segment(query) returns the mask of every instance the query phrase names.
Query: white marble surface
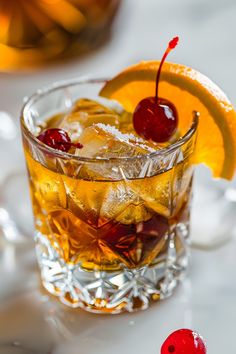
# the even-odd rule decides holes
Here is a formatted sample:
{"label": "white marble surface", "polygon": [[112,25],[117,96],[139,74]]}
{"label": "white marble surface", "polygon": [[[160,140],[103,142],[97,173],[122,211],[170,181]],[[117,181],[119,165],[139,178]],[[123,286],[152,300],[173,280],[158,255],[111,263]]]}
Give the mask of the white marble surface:
{"label": "white marble surface", "polygon": [[37,268],[31,245],[14,246],[10,244],[2,246],[0,253],[0,277],[1,281],[0,302],[0,354],[122,354],[158,354],[162,341],[174,329],[184,327],[193,328],[201,332],[208,341],[208,354],[236,353],[235,331],[236,321],[236,263],[235,259],[236,247],[236,240],[232,240],[228,244],[214,251],[194,251],[189,276],[177,290],[171,298],[153,306],[146,311],[133,314],[117,315],[111,316],[89,314],[81,310],[75,310],[67,309],[45,293],[40,286]]}
{"label": "white marble surface", "polygon": [[[19,244],[6,242],[0,234],[0,354],[121,354],[158,354],[160,346],[167,334],[178,327],[189,327],[200,331],[206,338],[210,354],[236,353],[235,331],[236,325],[236,241],[233,235],[233,223],[229,225],[228,221],[233,222],[234,203],[226,206],[232,211],[222,218],[220,207],[208,189],[210,214],[206,214],[208,208],[202,209],[200,203],[195,211],[193,235],[197,241],[200,234],[202,241],[220,230],[218,247],[223,239],[230,239],[223,246],[205,251],[193,251],[192,265],[188,277],[171,299],[153,306],[145,312],[130,315],[108,316],[97,316],[85,313],[80,310],[73,311],[67,309],[50,297],[40,288],[39,277],[32,244],[29,240]],[[0,111],[7,112],[14,117],[16,126],[23,97],[30,94],[39,87],[57,80],[88,74],[95,76],[111,75],[126,66],[142,59],[160,58],[166,44],[173,35],[180,34],[181,44],[171,56],[170,60],[184,63],[201,71],[216,81],[230,97],[232,101],[236,102],[235,77],[236,49],[235,45],[236,21],[236,0],[166,0],[161,2],[156,0],[124,0],[122,8],[116,22],[113,39],[109,44],[97,51],[96,55],[92,55],[77,61],[32,73],[0,74]],[[12,172],[21,171],[24,167],[20,143],[19,130],[13,140],[2,139],[0,130],[0,183],[4,181],[11,183],[9,176]],[[30,229],[26,211],[27,206],[18,201],[14,204],[14,199],[19,190],[12,190],[14,209],[23,225],[23,232],[27,233]],[[6,183],[0,190],[0,209],[5,197]],[[201,190],[196,186],[195,194],[201,197]],[[27,188],[21,186],[21,198]],[[220,183],[221,192],[225,185]],[[2,129],[2,117],[0,112]]]}

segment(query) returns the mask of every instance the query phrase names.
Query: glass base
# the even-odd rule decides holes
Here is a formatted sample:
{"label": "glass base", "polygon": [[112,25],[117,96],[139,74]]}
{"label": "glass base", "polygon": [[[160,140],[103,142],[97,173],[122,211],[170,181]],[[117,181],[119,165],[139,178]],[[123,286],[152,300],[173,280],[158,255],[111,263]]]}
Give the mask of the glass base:
{"label": "glass base", "polygon": [[170,236],[168,243],[168,249],[166,253],[156,258],[151,267],[147,266],[137,269],[132,269],[124,268],[119,271],[89,271],[84,269],[78,264],[67,263],[60,257],[59,253],[47,238],[38,232],[35,237],[36,241],[36,252],[41,270],[42,280],[44,286],[48,292],[59,297],[60,301],[64,304],[74,308],[80,307],[90,312],[99,313],[120,313],[126,311],[130,312],[147,309],[152,301],[158,301],[169,297],[173,292],[178,283],[184,276],[188,263],[188,256],[186,248],[182,249],[181,253],[177,252],[174,235]]}

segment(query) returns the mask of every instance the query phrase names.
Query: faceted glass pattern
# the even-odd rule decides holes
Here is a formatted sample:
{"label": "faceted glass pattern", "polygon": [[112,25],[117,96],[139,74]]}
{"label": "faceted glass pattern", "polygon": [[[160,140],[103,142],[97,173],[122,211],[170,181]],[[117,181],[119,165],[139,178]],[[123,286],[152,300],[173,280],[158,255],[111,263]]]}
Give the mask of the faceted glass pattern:
{"label": "faceted glass pattern", "polygon": [[69,109],[80,96],[94,98],[103,82],[96,81],[84,82],[76,81],[72,83],[65,83],[54,88],[42,90],[31,98],[23,109],[22,122],[23,140],[29,177],[32,201],[35,219],[37,254],[44,286],[50,292],[60,297],[62,302],[74,307],[82,307],[90,311],[114,313],[148,308],[150,301],[162,299],[172,294],[174,288],[185,272],[188,260],[189,211],[193,170],[192,159],[195,143],[197,125],[196,121],[181,141],[169,147],[147,155],[126,158],[88,159],[66,154],[49,148],[38,142],[33,136],[37,131],[37,124],[53,115]]}

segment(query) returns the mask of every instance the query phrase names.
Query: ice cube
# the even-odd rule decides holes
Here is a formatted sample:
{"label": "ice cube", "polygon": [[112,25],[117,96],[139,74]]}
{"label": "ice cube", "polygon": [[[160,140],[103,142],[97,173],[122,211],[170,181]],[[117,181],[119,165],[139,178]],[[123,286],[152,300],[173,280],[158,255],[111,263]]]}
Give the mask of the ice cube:
{"label": "ice cube", "polygon": [[145,205],[149,210],[159,214],[165,217],[170,217],[171,207],[170,203],[171,199],[171,183],[172,171],[166,171],[168,172],[161,173],[155,176],[144,178],[137,179],[130,182],[130,189],[137,195],[138,195],[141,200],[143,200]]}
{"label": "ice cube", "polygon": [[[149,153],[156,151],[155,149],[149,146],[147,142],[140,138],[135,137],[133,134],[124,134],[114,127],[100,123],[85,129],[80,137],[80,141],[83,146],[83,149],[77,149],[75,153],[77,156],[98,159],[95,161],[90,161],[84,165],[80,172],[82,173],[82,178],[104,179],[121,180],[141,177],[142,169],[145,164],[145,160]],[[127,158],[132,157],[137,157],[137,156],[142,158],[133,159],[132,162]],[[118,158],[121,157],[123,158],[116,162],[110,158]],[[99,161],[99,158],[107,158],[108,160]]]}
{"label": "ice cube", "polygon": [[112,221],[124,224],[129,224],[136,223],[150,219],[153,213],[148,210],[141,199],[130,188],[129,181],[100,182],[81,180],[83,179],[69,179],[63,175],[62,177],[67,198],[67,208],[85,222],[96,227],[100,227]]}
{"label": "ice cube", "polygon": [[147,208],[165,217],[169,217],[177,214],[183,205],[185,200],[189,197],[189,190],[191,183],[193,169],[189,161],[184,161],[175,166],[175,167],[148,178],[142,178],[129,182],[130,189],[143,200]]}
{"label": "ice cube", "polygon": [[74,105],[71,112],[63,117],[59,125],[59,128],[66,130],[70,135],[72,142],[77,142],[84,129],[95,124],[100,123],[109,124],[115,126],[119,126],[119,114],[114,110],[110,108],[105,106],[99,102],[88,99],[79,99]]}
{"label": "ice cube", "polygon": [[144,204],[141,198],[135,193],[131,190],[130,185],[131,182],[123,180],[124,181],[106,182],[108,187],[105,192],[100,211],[100,215],[101,219],[118,221],[123,224],[135,224],[140,222],[145,221],[151,218],[152,214]]}
{"label": "ice cube", "polygon": [[149,154],[150,153],[156,151],[156,150],[148,145],[142,138],[138,138],[132,134],[125,134],[121,133],[118,129],[113,126],[104,124],[103,123],[99,123],[87,128],[83,132],[80,137],[80,142],[84,147],[76,152],[81,156],[91,158],[97,157],[104,158],[131,157]]}

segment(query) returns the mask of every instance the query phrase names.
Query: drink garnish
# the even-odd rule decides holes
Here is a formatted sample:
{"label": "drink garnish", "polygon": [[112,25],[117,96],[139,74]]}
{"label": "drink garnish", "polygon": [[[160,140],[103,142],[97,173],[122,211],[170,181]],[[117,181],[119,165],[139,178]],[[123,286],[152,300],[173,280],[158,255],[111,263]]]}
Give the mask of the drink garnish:
{"label": "drink garnish", "polygon": [[170,41],[166,50],[162,58],[157,72],[156,79],[156,84],[155,97],[147,97],[141,100],[136,107],[133,114],[133,123],[135,131],[141,136],[146,139],[154,141],[159,143],[168,141],[172,137],[176,131],[178,123],[178,114],[174,104],[166,99],[158,97],[158,90],[161,71],[164,62],[167,56],[171,50],[175,48],[178,43],[179,38],[175,37]]}
{"label": "drink garnish", "polygon": [[68,152],[72,147],[80,149],[84,146],[83,145],[79,143],[72,143],[70,138],[68,134],[65,130],[56,128],[52,128],[44,131],[37,137],[38,139],[39,140],[45,144],[50,147],[64,152]]}
{"label": "drink garnish", "polygon": [[[236,167],[236,112],[233,105],[222,90],[207,77],[194,69],[181,64],[165,62],[162,68],[159,83],[162,97],[173,103],[178,112],[178,132],[180,136],[184,135],[192,124],[193,111],[197,111],[200,115],[198,132],[194,157],[194,164],[205,164],[212,170],[213,176],[219,178],[232,179],[235,173]],[[147,97],[153,96],[154,87],[160,62],[158,61],[143,61],[139,63],[126,68],[106,83],[100,91],[99,95],[106,98],[118,101],[126,111],[132,114],[141,100]],[[150,138],[153,138],[154,133],[147,125],[148,131]],[[142,125],[145,118],[140,116],[140,130],[142,130]],[[174,136],[169,140],[168,144],[172,143]],[[209,131],[212,137],[209,140]],[[154,131],[155,125],[151,124]],[[147,117],[153,118],[152,114]]]}

